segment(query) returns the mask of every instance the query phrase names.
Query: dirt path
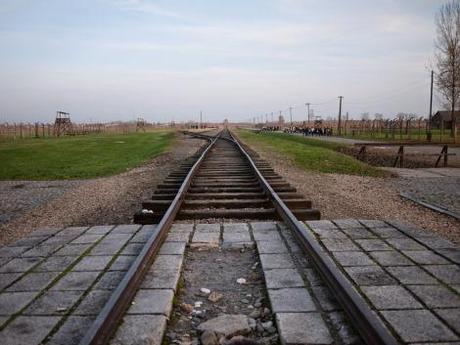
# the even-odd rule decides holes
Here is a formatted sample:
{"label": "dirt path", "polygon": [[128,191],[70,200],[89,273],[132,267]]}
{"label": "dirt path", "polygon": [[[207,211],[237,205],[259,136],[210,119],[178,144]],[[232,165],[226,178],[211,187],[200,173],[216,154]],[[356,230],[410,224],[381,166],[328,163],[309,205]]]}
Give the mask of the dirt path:
{"label": "dirt path", "polygon": [[[201,140],[189,138],[179,134],[176,143],[169,151],[157,157],[147,164],[118,175],[82,181],[72,188],[68,189],[62,194],[38,206],[34,205],[22,216],[4,224],[0,225],[0,244],[5,244],[23,237],[35,229],[41,227],[56,227],[131,223],[134,212],[139,211],[142,200],[150,198],[155,188],[180,161],[192,154],[205,142]],[[13,204],[17,201],[10,197],[9,203]]]}
{"label": "dirt path", "polygon": [[287,158],[260,146],[254,147],[261,156],[269,162],[277,173],[281,175],[301,193],[313,202],[313,206],[321,211],[323,219],[351,218],[372,219],[394,219],[414,224],[424,229],[430,230],[460,244],[460,222],[451,217],[445,216],[415,204],[400,197],[394,178],[377,178],[349,175],[315,173],[297,168],[294,163]]}

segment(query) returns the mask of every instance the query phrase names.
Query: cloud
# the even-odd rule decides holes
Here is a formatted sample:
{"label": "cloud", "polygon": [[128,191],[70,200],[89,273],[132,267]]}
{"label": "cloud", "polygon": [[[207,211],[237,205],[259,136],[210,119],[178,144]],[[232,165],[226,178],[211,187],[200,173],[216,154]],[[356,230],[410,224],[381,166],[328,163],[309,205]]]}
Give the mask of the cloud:
{"label": "cloud", "polygon": [[118,6],[123,10],[140,12],[157,15],[158,16],[173,18],[179,19],[183,19],[188,18],[180,14],[180,13],[163,8],[149,1],[141,0],[116,0],[115,3]]}

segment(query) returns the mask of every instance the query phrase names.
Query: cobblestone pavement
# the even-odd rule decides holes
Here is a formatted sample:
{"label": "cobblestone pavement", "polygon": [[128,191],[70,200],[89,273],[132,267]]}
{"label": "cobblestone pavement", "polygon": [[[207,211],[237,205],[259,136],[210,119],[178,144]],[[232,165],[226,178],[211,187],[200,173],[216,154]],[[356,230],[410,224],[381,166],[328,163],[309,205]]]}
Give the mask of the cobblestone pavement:
{"label": "cobblestone pavement", "polygon": [[395,187],[399,190],[402,195],[406,195],[414,200],[418,200],[424,202],[440,209],[445,210],[458,217],[460,221],[460,177],[451,177],[439,176],[437,177],[413,177],[394,179],[391,180]]}
{"label": "cobblestone pavement", "polygon": [[[33,232],[29,237],[0,248],[0,338],[3,344],[78,344],[84,334],[149,237],[155,230],[155,226],[120,225],[116,226],[73,227],[62,229],[44,229]],[[111,343],[124,345],[146,343],[161,344],[173,306],[187,246],[198,250],[207,246],[224,250],[239,250],[255,244],[259,257],[276,330],[282,344],[361,344],[360,340],[347,320],[343,312],[314,269],[308,256],[304,255],[291,234],[281,223],[265,222],[227,224],[175,224],[172,229]],[[375,311],[402,343],[435,343],[460,341],[460,249],[448,241],[397,223],[377,221],[348,220],[309,222],[305,230],[315,237]],[[195,318],[195,322],[204,322],[207,316]],[[242,283],[251,284],[250,278]],[[195,310],[205,307],[194,305]],[[254,324],[248,320],[247,328]]]}
{"label": "cobblestone pavement", "polygon": [[62,195],[67,191],[81,184],[83,181],[74,180],[70,181],[0,181],[0,224],[8,222],[15,218],[19,217],[29,210],[46,203],[49,202]]}

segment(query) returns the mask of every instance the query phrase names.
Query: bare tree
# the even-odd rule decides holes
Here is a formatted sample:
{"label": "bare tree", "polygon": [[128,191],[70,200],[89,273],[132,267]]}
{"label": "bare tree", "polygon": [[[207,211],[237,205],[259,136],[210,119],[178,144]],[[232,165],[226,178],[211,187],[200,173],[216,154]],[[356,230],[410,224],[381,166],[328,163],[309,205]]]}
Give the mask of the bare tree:
{"label": "bare tree", "polygon": [[449,103],[451,112],[451,136],[456,138],[456,126],[455,109],[459,102],[460,94],[460,0],[453,0],[450,2],[442,5],[436,17],[437,35],[435,43],[437,51],[436,56],[436,63],[438,71],[436,79],[436,83],[445,100]]}
{"label": "bare tree", "polygon": [[361,113],[361,120],[364,121],[368,121],[370,117],[369,113],[368,112],[365,112]]}

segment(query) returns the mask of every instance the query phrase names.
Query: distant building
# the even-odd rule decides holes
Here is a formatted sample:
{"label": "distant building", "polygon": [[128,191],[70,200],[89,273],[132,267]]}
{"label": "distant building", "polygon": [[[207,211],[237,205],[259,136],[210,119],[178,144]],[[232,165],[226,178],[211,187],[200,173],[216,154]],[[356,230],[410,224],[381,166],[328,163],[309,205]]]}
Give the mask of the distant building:
{"label": "distant building", "polygon": [[[432,117],[432,127],[435,128],[439,129],[443,127],[445,129],[451,129],[452,126],[451,111],[447,110],[443,111],[437,111]],[[458,126],[460,125],[460,111],[455,111],[454,113],[455,115],[457,127]]]}

